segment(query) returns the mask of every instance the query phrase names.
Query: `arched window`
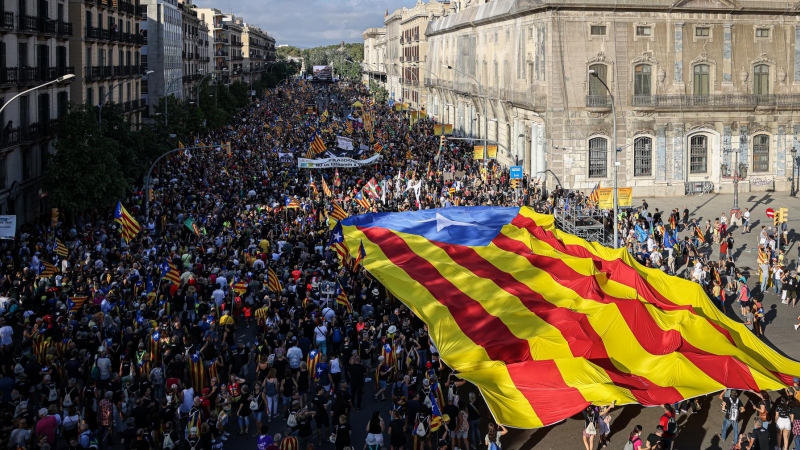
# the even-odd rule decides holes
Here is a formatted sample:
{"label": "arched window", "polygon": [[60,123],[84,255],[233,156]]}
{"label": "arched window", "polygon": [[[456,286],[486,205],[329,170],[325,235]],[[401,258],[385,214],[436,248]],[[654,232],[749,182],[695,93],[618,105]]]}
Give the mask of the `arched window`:
{"label": "arched window", "polygon": [[767,135],[761,134],[755,136],[753,140],[753,172],[769,172],[770,141],[770,137]]}
{"label": "arched window", "polygon": [[693,136],[690,141],[690,168],[689,172],[692,174],[700,174],[707,173],[708,151],[708,138],[705,136],[699,135],[701,136]]}
{"label": "arched window", "polygon": [[769,65],[756,65],[754,68],[754,95],[769,95]]}
{"label": "arched window", "polygon": [[589,178],[607,178],[608,160],[608,142],[607,138],[597,137],[589,140]]}
{"label": "arched window", "polygon": [[705,64],[699,64],[694,67],[694,78],[693,83],[695,96],[705,96],[709,95],[710,89],[710,74],[709,66]]}
{"label": "arched window", "polygon": [[651,83],[652,79],[651,76],[652,66],[645,64],[635,65],[634,76],[634,96],[651,96]]}
{"label": "arched window", "polygon": [[652,176],[652,140],[647,137],[640,137],[635,140],[634,145],[634,176]]}

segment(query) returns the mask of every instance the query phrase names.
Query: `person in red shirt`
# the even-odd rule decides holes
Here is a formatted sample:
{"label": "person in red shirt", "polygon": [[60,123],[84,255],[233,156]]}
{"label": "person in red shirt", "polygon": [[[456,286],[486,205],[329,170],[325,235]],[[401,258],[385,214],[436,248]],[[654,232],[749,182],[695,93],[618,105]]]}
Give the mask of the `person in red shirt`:
{"label": "person in red shirt", "polygon": [[36,424],[35,429],[36,436],[39,437],[45,436],[49,445],[54,448],[56,441],[55,431],[58,425],[56,417],[48,415],[48,409],[43,408],[38,411],[39,419]]}
{"label": "person in red shirt", "polygon": [[677,433],[677,418],[674,410],[672,404],[664,404],[663,406],[665,413],[660,417],[659,425],[663,427],[663,431],[662,442],[664,442],[663,450],[668,450],[671,448],[672,442]]}

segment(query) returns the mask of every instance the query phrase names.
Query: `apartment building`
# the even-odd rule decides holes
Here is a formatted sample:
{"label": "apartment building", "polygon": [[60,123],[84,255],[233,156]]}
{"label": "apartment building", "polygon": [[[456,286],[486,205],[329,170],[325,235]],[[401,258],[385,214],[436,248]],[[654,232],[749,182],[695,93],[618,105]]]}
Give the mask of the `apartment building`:
{"label": "apartment building", "polygon": [[203,21],[208,29],[208,39],[210,47],[211,59],[211,64],[215,79],[226,84],[230,83],[230,68],[229,51],[226,45],[229,39],[226,35],[227,25],[223,21],[225,15],[219,9],[213,8],[197,8],[198,17]]}
{"label": "apartment building", "polygon": [[196,7],[191,0],[179,0],[178,5],[182,13],[183,43],[182,57],[183,67],[182,98],[194,100],[197,92],[196,89],[203,77],[211,73],[208,27],[198,15]]}
{"label": "apartment building", "polygon": [[81,102],[93,105],[112,103],[119,105],[133,123],[139,123],[141,119],[141,110],[147,106],[141,99],[141,78],[145,70],[141,63],[141,49],[146,40],[140,30],[139,12],[140,0],[68,0],[68,18],[75,31],[69,41],[69,52],[71,64],[75,67],[77,81],[70,85],[70,99],[74,102]]}
{"label": "apartment building", "polygon": [[363,80],[364,84],[377,83],[385,85],[386,81],[386,28],[368,28],[362,35],[364,42]]}
{"label": "apartment building", "polygon": [[153,113],[161,98],[167,96],[173,96],[179,99],[183,98],[183,50],[184,46],[183,37],[183,25],[182,21],[183,13],[179,7],[178,0],[140,0],[142,13],[141,22],[141,31],[147,38],[146,45],[142,47],[142,59],[147,71],[153,71],[143,79],[142,98],[147,101],[149,113]]}
{"label": "apartment building", "polygon": [[227,60],[229,63],[230,82],[243,81],[244,54],[242,37],[244,29],[244,23],[242,19],[233,15],[225,15],[223,18],[223,33],[225,40],[223,46],[224,50],[227,54]]}
{"label": "apartment building", "polygon": [[258,27],[251,24],[245,23],[243,27],[242,40],[243,44],[245,81],[252,85],[253,81],[260,79],[266,70],[267,62],[275,62],[275,39],[270,36]]}
{"label": "apartment building", "polygon": [[[7,105],[0,115],[3,131],[0,143],[0,214],[17,215],[18,223],[28,222],[48,210],[47,194],[40,189],[49,156],[54,150],[54,140],[59,118],[66,114],[70,97],[70,81],[77,85],[74,78],[65,82],[57,82],[20,97]],[[4,3],[0,30],[0,101],[3,105],[18,93],[55,80],[62,76],[76,73],[70,62],[70,49],[68,43],[73,31],[67,14],[68,8],[66,1],[52,1],[21,0]]]}
{"label": "apartment building", "polygon": [[704,190],[731,192],[736,184],[740,192],[791,190],[799,164],[795,152],[800,146],[800,122],[793,111],[800,108],[800,28],[796,10],[788,9],[785,2],[762,0],[556,0],[543,3],[524,0],[501,0],[483,3],[458,0],[454,12],[430,23],[426,33],[430,47],[426,68],[433,73],[424,80],[430,95],[449,105],[440,119],[468,136],[487,137],[501,145],[497,158],[501,164],[522,164],[526,171],[548,183],[589,192],[595,185],[611,186],[617,172],[619,186],[632,186],[635,197],[678,196]]}

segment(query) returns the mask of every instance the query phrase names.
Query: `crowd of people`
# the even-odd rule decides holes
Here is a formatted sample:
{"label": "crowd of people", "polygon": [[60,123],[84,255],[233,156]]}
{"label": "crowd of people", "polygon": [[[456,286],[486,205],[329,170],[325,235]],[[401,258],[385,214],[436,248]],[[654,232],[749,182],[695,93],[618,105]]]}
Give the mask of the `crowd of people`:
{"label": "crowd of people", "polygon": [[[16,241],[2,241],[3,265],[0,281],[0,444],[10,449],[159,449],[206,450],[223,448],[233,433],[250,437],[260,450],[325,448],[346,449],[498,448],[506,429],[491,422],[482,401],[442,363],[425,325],[360,267],[342,263],[328,245],[331,214],[339,207],[347,214],[465,205],[517,205],[530,203],[536,188],[525,179],[519,189],[509,187],[508,173],[494,164],[474,160],[473,152],[458,141],[448,141],[442,149],[431,119],[410,122],[408,113],[372,103],[361,87],[290,82],[247,106],[228,128],[213,131],[156,166],[151,191],[140,189],[120,201],[142,229],[129,240],[121,239],[121,225],[110,206],[61,219],[57,227],[24,226]],[[316,134],[333,150],[339,134],[350,138],[363,159],[380,153],[378,161],[353,168],[300,170],[293,159],[305,156]],[[369,394],[378,406],[365,424],[350,422]],[[366,430],[364,442],[354,440],[353,428]],[[291,163],[280,157],[292,153]]]}

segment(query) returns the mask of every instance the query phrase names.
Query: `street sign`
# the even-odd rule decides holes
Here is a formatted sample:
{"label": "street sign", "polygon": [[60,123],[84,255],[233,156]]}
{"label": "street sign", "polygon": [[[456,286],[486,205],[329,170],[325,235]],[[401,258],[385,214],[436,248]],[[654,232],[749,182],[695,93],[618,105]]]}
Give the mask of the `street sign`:
{"label": "street sign", "polygon": [[766,214],[767,218],[773,219],[775,215],[775,213],[774,209],[770,208],[767,208],[766,210]]}
{"label": "street sign", "polygon": [[510,169],[510,179],[522,179],[523,177],[523,170],[522,166],[511,166]]}

